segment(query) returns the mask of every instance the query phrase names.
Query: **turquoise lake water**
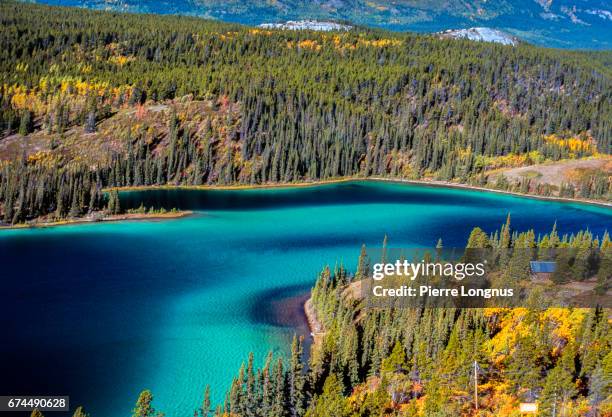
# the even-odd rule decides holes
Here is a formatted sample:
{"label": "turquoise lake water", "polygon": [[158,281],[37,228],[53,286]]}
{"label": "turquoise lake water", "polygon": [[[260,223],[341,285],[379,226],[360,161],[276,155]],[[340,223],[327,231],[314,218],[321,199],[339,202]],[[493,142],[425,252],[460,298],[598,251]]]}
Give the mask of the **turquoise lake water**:
{"label": "turquoise lake water", "polygon": [[489,231],[497,230],[510,212],[514,229],[548,232],[556,220],[560,232],[572,232],[586,227],[600,235],[612,225],[612,210],[600,207],[536,200],[497,194],[389,183],[355,182],[304,188],[233,191],[195,191],[165,190],[121,193],[123,206],[153,205],[195,210],[193,217],[175,220],[76,225],[43,229],[0,231],[0,263],[2,267],[2,291],[0,295],[0,324],[3,336],[0,345],[0,394],[70,394],[72,406],[83,404],[94,417],[117,417],[129,415],[140,390],[150,388],[155,396],[155,405],[169,417],[191,415],[201,402],[205,384],[211,384],[215,400],[219,401],[242,362],[252,350],[259,364],[270,349],[283,353],[296,329],[279,323],[269,307],[270,300],[306,292],[323,266],[341,261],[353,270],[362,243],[377,248],[387,233],[390,247],[432,247],[441,236],[446,247],[463,245],[474,225]]}

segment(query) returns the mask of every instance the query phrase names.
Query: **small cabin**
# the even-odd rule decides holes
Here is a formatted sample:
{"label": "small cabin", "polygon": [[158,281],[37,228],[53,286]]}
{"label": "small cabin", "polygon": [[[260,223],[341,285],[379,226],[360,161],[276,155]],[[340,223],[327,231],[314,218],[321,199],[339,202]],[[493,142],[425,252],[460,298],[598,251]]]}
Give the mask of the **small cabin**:
{"label": "small cabin", "polygon": [[531,261],[530,263],[531,277],[532,281],[538,283],[547,283],[552,282],[551,280],[553,275],[556,270],[556,262],[550,261]]}

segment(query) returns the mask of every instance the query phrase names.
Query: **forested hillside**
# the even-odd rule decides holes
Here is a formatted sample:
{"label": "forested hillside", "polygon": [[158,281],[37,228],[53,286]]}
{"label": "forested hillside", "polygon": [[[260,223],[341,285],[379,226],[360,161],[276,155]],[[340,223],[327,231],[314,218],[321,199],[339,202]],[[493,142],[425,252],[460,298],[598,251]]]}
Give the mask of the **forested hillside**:
{"label": "forested hillside", "polygon": [[552,187],[534,182],[527,176],[514,182],[499,174],[503,169],[549,161],[609,155],[612,136],[612,70],[588,54],[543,49],[525,45],[513,47],[363,29],[339,33],[293,32],[255,29],[191,18],[120,14],[4,2],[0,2],[1,47],[0,52],[0,197],[4,222],[17,223],[39,217],[58,218],[81,216],[105,208],[104,187],[174,184],[253,184],[318,180],[349,176],[381,176],[416,179],[427,178],[456,181],[543,194],[610,199],[611,176],[600,169],[580,171],[571,182]]}
{"label": "forested hillside", "polygon": [[[286,364],[269,356],[263,369],[255,369],[252,357],[240,371],[227,396],[225,404],[216,411],[215,416],[283,416],[332,417],[371,416],[440,417],[481,416],[510,417],[519,416],[519,403],[537,403],[541,417],[563,416],[567,417],[608,416],[612,413],[611,381],[612,359],[609,310],[578,308],[544,308],[536,304],[523,308],[454,309],[450,308],[370,308],[349,288],[367,275],[368,264],[379,259],[370,259],[364,247],[354,276],[342,267],[324,268],[312,292],[312,304],[322,327],[311,353],[308,372],[304,372],[299,360],[301,348],[299,341],[294,339],[291,358]],[[513,232],[509,222],[491,236],[475,227],[466,246],[473,248],[489,248],[500,253],[509,248],[532,248],[539,250],[554,248],[601,249],[600,283],[609,285],[612,244],[608,235],[598,238],[587,231],[561,237],[556,230],[536,238],[533,231]],[[515,260],[510,259],[500,267],[510,280],[520,280]]]}
{"label": "forested hillside", "polygon": [[509,32],[531,43],[547,46],[577,49],[609,49],[612,45],[609,35],[611,7],[607,0],[446,0],[277,0],[175,0],[171,1],[145,0],[37,0],[40,3],[77,6],[97,9],[162,14],[179,14],[213,18],[225,21],[254,25],[269,22],[279,22],[308,19],[349,21],[353,24],[378,27],[398,31],[436,32],[451,29],[474,27],[491,27]]}

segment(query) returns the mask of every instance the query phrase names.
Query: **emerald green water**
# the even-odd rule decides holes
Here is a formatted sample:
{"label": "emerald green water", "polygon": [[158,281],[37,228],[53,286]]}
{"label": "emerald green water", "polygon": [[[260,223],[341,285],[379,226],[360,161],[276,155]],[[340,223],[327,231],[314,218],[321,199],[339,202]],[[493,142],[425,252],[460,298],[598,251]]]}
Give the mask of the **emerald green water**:
{"label": "emerald green water", "polygon": [[233,191],[188,191],[166,190],[122,193],[123,206],[153,205],[195,210],[193,217],[175,220],[76,225],[56,228],[0,231],[0,262],[2,266],[2,291],[0,295],[0,324],[3,336],[0,345],[0,394],[70,394],[73,407],[81,403],[96,417],[128,416],[140,390],[152,389],[157,407],[171,417],[191,414],[201,402],[205,384],[210,384],[218,402],[250,350],[261,364],[269,348],[283,354],[295,329],[269,308],[271,301],[306,292],[323,266],[341,261],[353,270],[361,243],[378,247],[386,233],[392,247],[432,246],[441,236],[446,246],[462,246],[474,225],[492,232],[511,214],[514,228],[548,232],[556,220],[560,232],[572,232],[586,227],[601,235],[612,223],[612,210],[607,208],[536,200],[496,194],[386,183],[356,182],[306,188]]}

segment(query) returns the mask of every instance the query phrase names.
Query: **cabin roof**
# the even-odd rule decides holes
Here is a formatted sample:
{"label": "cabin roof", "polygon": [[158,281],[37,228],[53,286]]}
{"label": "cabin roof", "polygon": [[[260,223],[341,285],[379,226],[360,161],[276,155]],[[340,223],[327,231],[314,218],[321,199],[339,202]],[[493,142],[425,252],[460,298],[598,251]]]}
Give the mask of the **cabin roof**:
{"label": "cabin roof", "polygon": [[546,261],[531,261],[530,264],[531,271],[534,273],[551,273],[555,272],[556,268],[556,262]]}

